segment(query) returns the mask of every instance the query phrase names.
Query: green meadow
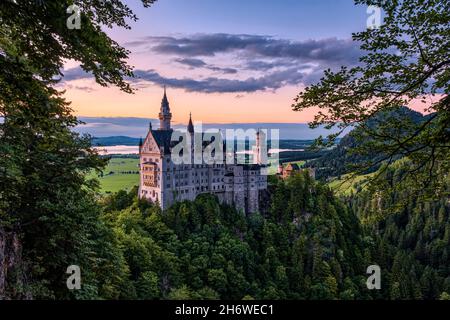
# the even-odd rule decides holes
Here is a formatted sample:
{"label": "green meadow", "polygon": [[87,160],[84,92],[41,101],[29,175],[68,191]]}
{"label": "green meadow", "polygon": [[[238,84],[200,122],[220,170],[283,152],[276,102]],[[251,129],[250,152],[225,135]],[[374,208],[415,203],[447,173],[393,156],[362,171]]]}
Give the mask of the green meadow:
{"label": "green meadow", "polygon": [[139,185],[139,178],[138,169],[139,159],[123,158],[111,158],[111,159],[102,174],[91,173],[90,178],[97,177],[100,183],[102,193],[111,193],[116,192],[120,190],[130,190],[135,186]]}
{"label": "green meadow", "polygon": [[341,195],[347,196],[356,193],[358,186],[362,186],[364,190],[365,183],[372,177],[374,176],[374,172],[370,174],[362,175],[356,175],[354,176],[351,174],[344,175],[339,178],[335,178],[328,183],[328,186],[336,192],[336,194]]}

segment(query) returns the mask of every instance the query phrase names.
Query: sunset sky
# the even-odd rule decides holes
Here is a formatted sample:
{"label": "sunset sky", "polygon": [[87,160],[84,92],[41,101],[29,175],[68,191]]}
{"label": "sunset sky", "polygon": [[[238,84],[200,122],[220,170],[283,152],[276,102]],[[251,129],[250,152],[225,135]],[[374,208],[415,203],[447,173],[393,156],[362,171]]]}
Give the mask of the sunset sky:
{"label": "sunset sky", "polygon": [[352,0],[244,0],[159,0],[150,8],[144,9],[139,1],[127,1],[139,18],[138,22],[130,24],[131,30],[115,29],[106,31],[112,38],[131,51],[129,62],[135,69],[136,79],[132,80],[132,85],[139,90],[133,95],[122,93],[116,88],[103,88],[98,85],[75,64],[70,62],[65,66],[63,87],[67,90],[66,97],[72,101],[72,106],[78,116],[125,117],[156,118],[163,92],[162,86],[167,84],[167,91],[175,123],[186,123],[191,111],[195,120],[201,120],[206,123],[277,122],[292,123],[312,120],[312,111],[300,113],[292,111],[290,106],[297,93],[306,85],[319,80],[323,69],[355,64],[360,54],[357,44],[351,42],[351,33],[365,29],[367,17],[366,7],[355,7]]}

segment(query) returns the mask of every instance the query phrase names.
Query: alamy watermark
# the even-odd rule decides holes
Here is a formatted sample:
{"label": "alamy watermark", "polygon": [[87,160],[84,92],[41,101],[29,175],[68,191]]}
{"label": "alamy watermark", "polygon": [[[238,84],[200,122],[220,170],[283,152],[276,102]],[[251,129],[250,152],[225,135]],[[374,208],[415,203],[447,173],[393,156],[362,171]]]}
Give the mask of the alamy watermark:
{"label": "alamy watermark", "polygon": [[375,290],[373,289],[380,290],[381,288],[381,268],[377,265],[371,265],[367,267],[366,273],[370,275],[367,279],[366,284],[367,288],[370,290]]}
{"label": "alamy watermark", "polygon": [[71,290],[80,290],[81,288],[81,271],[79,266],[77,265],[71,265],[67,267],[66,273],[71,275],[67,278],[66,284],[68,289]]}
{"label": "alamy watermark", "polygon": [[196,122],[193,134],[183,130],[174,130],[171,136],[171,159],[174,164],[179,165],[200,165],[205,164],[209,165],[218,164],[256,164],[264,166],[278,166],[279,162],[279,129],[256,129],[252,128],[248,129],[227,129],[223,130],[215,129],[210,129],[203,131],[201,122]]}
{"label": "alamy watermark", "polygon": [[369,16],[366,21],[366,25],[368,29],[378,29],[380,28],[383,21],[382,20],[382,11],[380,7],[371,5],[367,8],[366,12]]}
{"label": "alamy watermark", "polygon": [[67,14],[72,14],[67,18],[66,23],[67,28],[71,30],[76,29],[78,30],[81,29],[81,21],[80,8],[76,5],[70,5],[66,10]]}

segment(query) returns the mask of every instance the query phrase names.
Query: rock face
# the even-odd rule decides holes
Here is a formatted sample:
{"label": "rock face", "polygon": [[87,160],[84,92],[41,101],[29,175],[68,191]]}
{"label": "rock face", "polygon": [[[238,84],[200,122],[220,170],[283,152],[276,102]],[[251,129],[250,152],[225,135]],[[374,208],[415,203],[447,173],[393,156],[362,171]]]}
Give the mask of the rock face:
{"label": "rock face", "polygon": [[19,299],[32,299],[32,295],[27,289],[27,284],[22,257],[22,247],[17,233],[7,231],[0,227],[0,300]]}

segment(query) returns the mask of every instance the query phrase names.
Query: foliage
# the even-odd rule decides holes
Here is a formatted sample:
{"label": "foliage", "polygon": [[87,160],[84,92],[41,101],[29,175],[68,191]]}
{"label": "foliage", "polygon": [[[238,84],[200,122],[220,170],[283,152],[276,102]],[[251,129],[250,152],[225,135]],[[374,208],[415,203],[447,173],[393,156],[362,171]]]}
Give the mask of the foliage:
{"label": "foliage", "polygon": [[121,298],[151,299],[155,298],[176,299],[240,299],[252,297],[258,299],[313,299],[370,298],[367,290],[362,289],[361,285],[365,269],[363,237],[356,217],[339,201],[333,197],[329,189],[312,181],[306,173],[289,178],[286,182],[281,181],[275,186],[270,213],[266,217],[256,214],[245,216],[232,207],[220,204],[214,196],[205,194],[200,196],[193,202],[178,203],[162,213],[157,205],[143,206],[136,199],[125,209],[115,206],[126,195],[121,193],[110,197],[105,203],[104,221],[113,229],[126,264],[122,269],[130,270],[125,279],[127,292],[121,292]]}
{"label": "foliage", "polygon": [[[380,158],[373,159],[369,157],[360,166],[361,171],[366,171],[382,162],[390,164],[399,156],[408,156],[411,160],[411,167],[403,182],[410,187],[419,189],[425,188],[432,194],[443,188],[442,172],[448,171],[450,165],[449,152],[450,102],[449,97],[450,35],[447,28],[450,23],[450,5],[448,1],[431,0],[395,1],[373,0],[355,0],[356,4],[377,6],[384,10],[385,16],[384,21],[379,28],[371,28],[353,35],[353,39],[359,43],[364,55],[360,59],[360,63],[353,68],[343,67],[337,73],[327,69],[319,83],[309,86],[296,97],[293,109],[299,111],[314,107],[320,110],[310,124],[313,128],[324,124],[328,129],[337,126],[342,130],[350,126],[358,126],[363,134],[360,140],[365,142],[358,151],[364,155],[375,154]],[[381,112],[387,112],[409,104],[416,98],[428,103],[431,96],[435,96],[437,101],[429,104],[428,111],[432,113],[423,123],[400,121],[394,117],[386,117],[376,131],[367,126],[368,121]],[[317,145],[331,145],[339,134],[332,134],[326,141],[320,138]]]}
{"label": "foliage", "polygon": [[[371,235],[375,244],[372,253],[373,260],[381,267],[383,276],[382,285],[380,296],[386,299],[447,299],[450,288],[450,263],[448,249],[450,238],[450,203],[447,196],[436,200],[424,201],[422,194],[406,189],[396,188],[392,189],[384,188],[384,192],[375,193],[370,189],[358,192],[346,199],[360,219],[367,234]],[[382,178],[386,184],[398,185],[409,166],[409,161],[400,161],[383,173]],[[447,181],[447,190],[450,190],[450,181]]]}
{"label": "foliage", "polygon": [[[25,296],[40,298],[93,298],[108,290],[102,276],[116,271],[119,275],[127,270],[115,270],[115,256],[109,240],[111,231],[105,227],[99,219],[99,209],[95,201],[96,182],[85,178],[90,170],[102,168],[105,163],[91,147],[90,138],[73,133],[71,129],[79,123],[73,115],[69,104],[55,88],[64,61],[71,59],[80,63],[83,70],[93,73],[99,85],[115,85],[125,92],[132,92],[124,77],[132,76],[131,67],[126,64],[127,51],[112,40],[102,31],[101,26],[111,26],[127,27],[125,19],[136,19],[130,9],[119,0],[105,2],[97,1],[49,1],[17,0],[0,3],[0,112],[0,213],[0,227],[19,236],[26,265]],[[66,289],[66,267],[73,264],[80,265],[84,280],[91,285],[75,293]],[[81,30],[68,29],[66,25],[67,7],[75,3],[81,7]],[[22,293],[14,294],[15,290],[9,298],[22,298]],[[152,4],[153,0],[145,0],[144,5]],[[146,274],[145,281],[151,281],[151,276]],[[115,283],[115,279],[107,278],[110,283]]]}

